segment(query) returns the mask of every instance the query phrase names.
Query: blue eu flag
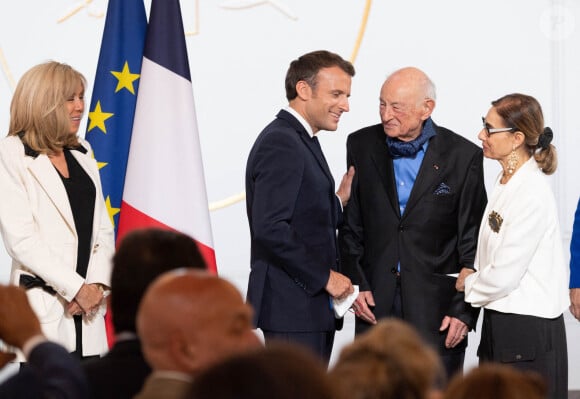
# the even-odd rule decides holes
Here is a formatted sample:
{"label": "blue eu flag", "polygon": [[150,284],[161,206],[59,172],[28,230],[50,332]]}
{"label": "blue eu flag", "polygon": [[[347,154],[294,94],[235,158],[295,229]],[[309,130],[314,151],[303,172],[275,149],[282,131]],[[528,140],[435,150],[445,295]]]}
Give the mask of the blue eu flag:
{"label": "blue eu flag", "polygon": [[120,207],[122,197],[139,81],[147,23],[147,19],[143,0],[109,0],[105,24],[88,118],[88,124],[85,136],[93,148],[94,154],[99,166],[103,192],[111,220],[117,230]]}

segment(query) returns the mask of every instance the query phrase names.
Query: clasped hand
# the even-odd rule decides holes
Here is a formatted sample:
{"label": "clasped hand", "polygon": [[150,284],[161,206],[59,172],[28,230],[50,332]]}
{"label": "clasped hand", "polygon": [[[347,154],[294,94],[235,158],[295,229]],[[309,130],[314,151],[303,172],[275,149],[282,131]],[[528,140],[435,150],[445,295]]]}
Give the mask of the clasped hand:
{"label": "clasped hand", "polygon": [[83,284],[83,285],[73,300],[67,306],[67,313],[71,315],[78,315],[83,314],[89,317],[94,316],[98,311],[104,299],[103,290],[96,284]]}

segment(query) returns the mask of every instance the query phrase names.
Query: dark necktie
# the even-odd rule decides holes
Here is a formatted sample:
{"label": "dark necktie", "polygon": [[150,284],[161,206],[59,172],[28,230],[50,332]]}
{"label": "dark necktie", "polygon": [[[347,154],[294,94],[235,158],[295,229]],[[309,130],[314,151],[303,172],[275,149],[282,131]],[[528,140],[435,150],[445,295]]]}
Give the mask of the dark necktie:
{"label": "dark necktie", "polygon": [[316,156],[322,164],[323,167],[330,176],[330,171],[326,160],[322,150],[321,146],[317,137],[313,136],[311,140],[313,144],[312,148]]}
{"label": "dark necktie", "polygon": [[317,150],[319,155],[323,155],[322,149],[318,139],[316,136],[313,136],[312,139],[311,139],[315,146]]}

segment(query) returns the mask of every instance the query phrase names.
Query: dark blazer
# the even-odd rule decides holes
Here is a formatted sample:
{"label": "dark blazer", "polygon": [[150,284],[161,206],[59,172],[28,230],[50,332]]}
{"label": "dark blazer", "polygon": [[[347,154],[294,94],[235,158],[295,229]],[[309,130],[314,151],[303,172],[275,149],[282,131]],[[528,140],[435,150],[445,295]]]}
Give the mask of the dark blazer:
{"label": "dark blazer", "polygon": [[[416,327],[425,338],[443,352],[447,351],[443,345],[447,332],[438,332],[441,322],[445,315],[458,318],[473,328],[477,322],[478,310],[464,302],[464,295],[455,290],[455,278],[447,275],[459,272],[462,267],[473,267],[479,226],[487,200],[483,176],[483,157],[481,149],[466,139],[444,128],[435,126],[436,134],[430,141],[404,212],[401,217],[395,182],[393,160],[388,150],[382,124],[364,128],[350,135],[347,140],[347,163],[355,167],[351,198],[344,212],[344,223],[339,232],[342,271],[351,278],[353,284],[359,284],[361,291],[372,291],[376,304],[373,311],[377,319],[389,316],[395,294],[397,262],[400,262],[403,317]],[[357,318],[356,333],[364,332],[370,325]],[[453,351],[464,350],[466,343],[464,339]]]}
{"label": "dark blazer", "polygon": [[141,350],[141,346],[138,339],[125,340],[117,341],[106,355],[101,358],[88,360],[83,363],[83,367],[89,383],[90,394],[90,398],[95,399],[130,399],[140,391],[147,376],[151,373],[151,369],[145,360]]}
{"label": "dark blazer", "polygon": [[325,290],[331,268],[336,269],[338,265],[336,229],[341,217],[341,207],[334,190],[334,180],[320,148],[296,118],[283,109],[277,116],[259,135],[249,155],[246,171],[246,203],[251,235],[251,269],[246,300],[255,308],[255,325],[265,330],[284,332],[319,331],[333,331],[336,327],[334,314],[330,306],[330,297]]}
{"label": "dark blazer", "polygon": [[59,399],[71,399],[86,398],[88,394],[88,386],[79,361],[68,353],[61,345],[48,341],[37,345],[31,352],[27,362],[18,373],[10,378],[0,385],[0,399],[40,399],[44,398]]}

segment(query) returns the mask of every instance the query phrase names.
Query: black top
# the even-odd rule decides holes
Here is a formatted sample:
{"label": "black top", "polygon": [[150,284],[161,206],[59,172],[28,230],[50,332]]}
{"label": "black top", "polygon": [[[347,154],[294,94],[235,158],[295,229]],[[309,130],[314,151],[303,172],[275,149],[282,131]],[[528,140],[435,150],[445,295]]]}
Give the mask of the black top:
{"label": "black top", "polygon": [[63,149],[69,172],[69,177],[67,178],[59,174],[66,190],[73,216],[78,239],[78,250],[76,272],[84,278],[86,277],[91,249],[91,240],[93,224],[94,210],[96,191],[94,184],[91,179],[68,149]]}

